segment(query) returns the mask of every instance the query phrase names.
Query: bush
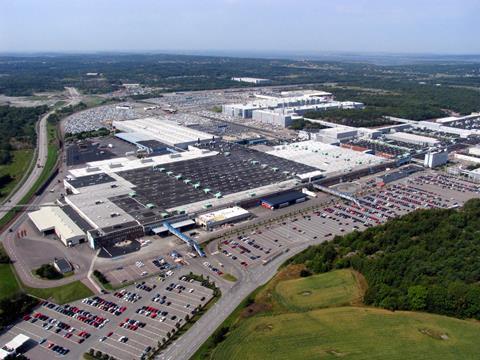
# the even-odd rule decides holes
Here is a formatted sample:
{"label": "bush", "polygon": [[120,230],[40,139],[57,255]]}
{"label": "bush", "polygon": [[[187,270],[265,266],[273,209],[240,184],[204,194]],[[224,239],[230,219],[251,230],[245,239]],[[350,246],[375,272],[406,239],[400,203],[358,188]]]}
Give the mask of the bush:
{"label": "bush", "polygon": [[106,277],[105,277],[103,273],[102,273],[98,270],[94,270],[93,274],[98,280],[101,284],[105,285],[110,283]]}
{"label": "bush", "polygon": [[42,278],[52,280],[64,278],[62,274],[56,270],[54,266],[50,264],[44,264],[39,268],[35,270],[35,274]]}
{"label": "bush", "polygon": [[300,277],[308,277],[312,275],[312,272],[306,269],[302,269],[300,272]]}

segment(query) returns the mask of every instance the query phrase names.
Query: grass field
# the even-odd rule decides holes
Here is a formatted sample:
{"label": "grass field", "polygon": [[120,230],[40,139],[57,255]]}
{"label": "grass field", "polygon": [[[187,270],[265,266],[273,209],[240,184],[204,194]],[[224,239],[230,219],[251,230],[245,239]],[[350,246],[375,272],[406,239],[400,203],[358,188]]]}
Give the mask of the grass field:
{"label": "grass field", "polygon": [[0,264],[0,300],[18,292],[20,288],[13,272],[12,265],[8,264]]}
{"label": "grass field", "polygon": [[23,150],[17,150],[12,152],[13,158],[10,164],[0,166],[0,176],[9,174],[14,180],[5,186],[0,189],[0,201],[7,197],[7,196],[13,189],[27,171],[29,167],[33,154],[33,149],[25,149]]}
{"label": "grass field", "polygon": [[25,291],[29,294],[44,299],[52,299],[55,303],[62,304],[80,299],[91,296],[93,295],[92,291],[81,282],[76,280],[75,282],[65,285],[57,287],[43,289],[37,288],[24,287]]}
{"label": "grass field", "polygon": [[349,270],[338,270],[327,273],[299,279],[300,268],[288,267],[282,270],[268,283],[250,296],[255,302],[246,301],[220,326],[229,329],[225,339],[217,344],[211,336],[193,357],[193,359],[329,359],[337,358],[352,359],[387,359],[391,360],[416,359],[475,359],[480,352],[480,343],[477,339],[480,332],[480,321],[462,320],[431,314],[399,311],[395,312],[362,306],[360,301],[366,288],[365,280],[361,275]]}
{"label": "grass field", "polygon": [[279,282],[275,288],[275,292],[279,295],[278,300],[285,306],[290,309],[298,311],[322,308],[335,306],[348,305],[362,297],[362,292],[358,284],[354,273],[349,270],[339,270],[323,274],[303,278],[284,281]]}
{"label": "grass field", "polygon": [[244,320],[213,353],[213,359],[331,359],[337,357],[349,359],[475,359],[480,352],[480,343],[477,338],[480,331],[480,323],[472,321],[464,321],[436,315],[408,312],[389,312],[381,309],[354,307],[338,307],[299,313],[292,313],[273,316],[257,316]]}

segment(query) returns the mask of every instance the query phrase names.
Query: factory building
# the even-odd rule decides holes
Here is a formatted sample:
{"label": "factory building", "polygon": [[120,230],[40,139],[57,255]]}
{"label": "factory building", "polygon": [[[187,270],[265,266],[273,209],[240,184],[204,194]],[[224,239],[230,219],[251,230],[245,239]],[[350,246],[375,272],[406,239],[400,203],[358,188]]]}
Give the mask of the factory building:
{"label": "factory building", "polygon": [[[287,112],[295,112],[297,107],[315,105],[327,103],[331,102],[331,94],[323,92],[309,92],[303,95],[297,96],[278,97],[257,95],[258,100],[244,104],[228,104],[222,105],[222,112],[227,115],[244,118],[252,118],[254,110],[264,110],[268,109],[272,110],[277,109],[284,109],[289,111]],[[288,109],[293,107],[296,109]]]}
{"label": "factory building", "polygon": [[163,154],[173,152],[175,152],[175,150],[168,147],[169,146],[156,140],[151,136],[139,133],[130,133],[125,132],[121,133],[117,133],[115,136],[120,139],[136,146],[139,152],[144,152],[148,154]]}
{"label": "factory building", "polygon": [[422,168],[418,166],[412,165],[408,166],[405,166],[404,168],[394,171],[388,172],[376,178],[376,182],[377,186],[382,186],[391,182],[399,180],[407,177],[414,173],[422,170]]}
{"label": "factory building", "polygon": [[264,123],[278,126],[283,127],[288,127],[292,124],[295,119],[302,119],[302,117],[297,115],[294,113],[285,112],[281,111],[269,110],[254,110],[252,114],[252,119]]}
{"label": "factory building", "polygon": [[439,142],[440,141],[434,138],[413,134],[402,132],[393,132],[395,133],[387,134],[385,138],[395,141],[403,142],[413,144],[425,146],[434,146],[438,144]]}
{"label": "factory building", "polygon": [[271,80],[269,79],[260,78],[246,77],[232,77],[231,79],[232,81],[243,82],[249,83],[257,85],[263,84],[267,84],[271,82]]}
{"label": "factory building", "polygon": [[297,191],[289,191],[287,192],[266,197],[261,199],[261,206],[271,210],[282,208],[291,205],[305,201],[307,199],[307,195],[301,192]]}
{"label": "factory building", "polygon": [[86,239],[85,233],[62,209],[58,206],[45,206],[39,210],[29,213],[28,216],[38,230],[45,235],[55,233],[65,246],[73,246],[85,241]]}
{"label": "factory building", "polygon": [[424,162],[424,166],[429,168],[433,168],[444,165],[448,162],[448,151],[446,150],[441,150],[443,151],[429,152],[425,155]]}
{"label": "factory building", "polygon": [[184,149],[191,145],[208,142],[212,140],[212,135],[193,129],[179,125],[172,121],[150,117],[141,119],[121,121],[113,121],[113,127],[118,130],[128,133],[134,133],[138,136],[142,135],[151,139],[167,145]]}
{"label": "factory building", "polygon": [[357,137],[358,133],[358,129],[347,127],[336,127],[334,128],[330,128],[321,130],[314,136],[315,140],[328,144],[335,144],[340,142],[349,140]]}
{"label": "factory building", "polygon": [[310,166],[319,170],[323,176],[350,172],[358,169],[371,167],[385,162],[385,159],[371,154],[366,154],[345,148],[316,141],[309,140],[300,142],[283,145],[277,145],[268,153],[272,155],[291,160]]}
{"label": "factory building", "polygon": [[238,206],[227,208],[199,215],[195,220],[198,225],[208,230],[210,230],[228,223],[232,223],[242,221],[250,218],[251,214],[246,210]]}

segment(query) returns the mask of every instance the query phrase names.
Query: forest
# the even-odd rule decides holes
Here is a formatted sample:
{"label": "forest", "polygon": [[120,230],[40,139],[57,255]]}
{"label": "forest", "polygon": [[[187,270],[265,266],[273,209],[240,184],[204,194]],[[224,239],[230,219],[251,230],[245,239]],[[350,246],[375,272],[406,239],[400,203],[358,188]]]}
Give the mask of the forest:
{"label": "forest", "polygon": [[394,310],[417,310],[463,318],[471,318],[480,319],[480,269],[479,265],[480,249],[480,199],[472,199],[465,203],[464,207],[458,210],[448,209],[419,210],[376,227],[370,228],[363,232],[354,232],[317,246],[310,247],[290,260],[291,263],[304,264],[314,273],[321,273],[340,268],[352,268],[362,273],[368,282],[368,287],[364,299],[366,304]]}
{"label": "forest", "polygon": [[34,147],[36,139],[35,124],[41,115],[47,111],[47,106],[27,107],[0,106],[0,165],[6,164],[10,162],[12,158],[11,151],[16,148]]}

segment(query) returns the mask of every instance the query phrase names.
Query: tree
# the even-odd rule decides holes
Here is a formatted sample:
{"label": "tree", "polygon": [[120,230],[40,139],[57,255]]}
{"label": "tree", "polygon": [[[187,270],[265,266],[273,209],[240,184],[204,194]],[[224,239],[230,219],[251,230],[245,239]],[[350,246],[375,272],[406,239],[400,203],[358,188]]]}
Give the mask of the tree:
{"label": "tree", "polygon": [[422,310],[426,308],[427,302],[428,291],[426,287],[421,285],[417,285],[409,287],[408,292],[408,299],[410,307],[413,310]]}

